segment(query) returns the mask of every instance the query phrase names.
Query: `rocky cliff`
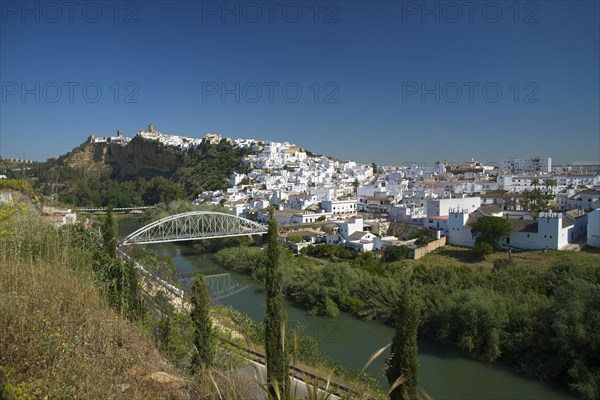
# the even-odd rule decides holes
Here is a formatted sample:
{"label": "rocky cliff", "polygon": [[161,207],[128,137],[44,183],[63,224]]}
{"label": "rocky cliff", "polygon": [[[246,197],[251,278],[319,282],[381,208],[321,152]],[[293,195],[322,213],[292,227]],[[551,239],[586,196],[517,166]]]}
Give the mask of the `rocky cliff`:
{"label": "rocky cliff", "polygon": [[64,157],[63,164],[71,168],[102,171],[109,168],[113,178],[119,180],[138,178],[150,179],[157,176],[171,177],[177,169],[183,166],[184,153],[175,147],[167,146],[155,141],[135,137],[125,146],[114,143],[85,143],[75,149]]}

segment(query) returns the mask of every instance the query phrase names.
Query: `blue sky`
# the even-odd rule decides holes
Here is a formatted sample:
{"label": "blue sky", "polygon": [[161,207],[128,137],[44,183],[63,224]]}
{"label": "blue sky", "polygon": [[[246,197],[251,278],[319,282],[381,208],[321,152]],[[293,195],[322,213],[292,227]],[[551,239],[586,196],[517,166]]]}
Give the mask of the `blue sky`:
{"label": "blue sky", "polygon": [[89,134],[108,135],[122,129],[130,137],[150,121],[163,132],[199,137],[211,131],[228,136],[293,142],[317,152],[348,159],[396,165],[408,161],[462,161],[473,158],[492,163],[504,157],[540,155],[553,157],[554,162],[600,159],[599,1],[484,2],[328,1],[265,2],[207,1],[80,2],[71,8],[62,3],[1,1],[0,31],[0,155],[41,160],[62,154],[81,143]]}

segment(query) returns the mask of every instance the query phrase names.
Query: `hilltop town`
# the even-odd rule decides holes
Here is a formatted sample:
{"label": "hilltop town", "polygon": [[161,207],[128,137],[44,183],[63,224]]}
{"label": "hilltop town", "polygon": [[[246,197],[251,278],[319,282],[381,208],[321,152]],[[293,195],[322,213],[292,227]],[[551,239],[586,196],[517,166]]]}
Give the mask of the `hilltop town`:
{"label": "hilltop town", "polygon": [[[553,165],[551,157],[540,157],[501,159],[494,165],[486,165],[475,160],[459,163],[437,162],[433,165],[406,163],[396,166],[384,166],[345,161],[314,154],[294,144],[251,139],[229,139],[217,134],[208,134],[201,139],[160,133],[150,124],[136,135],[144,139],[157,141],[185,152],[207,143],[216,144],[223,140],[235,147],[248,150],[242,161],[247,172],[230,174],[227,190],[204,191],[197,194],[194,204],[222,205],[238,216],[261,222],[268,221],[266,207],[271,204],[276,207],[275,216],[280,224],[290,230],[280,238],[296,250],[317,243],[338,244],[357,251],[379,251],[386,247],[401,244],[416,249],[412,254],[423,254],[447,243],[464,246],[475,245],[469,226],[481,216],[496,216],[505,218],[511,223],[512,233],[504,239],[503,247],[517,250],[576,249],[585,245],[600,247],[600,161],[577,161],[567,164]],[[119,131],[115,137],[88,137],[88,143],[115,143],[126,146],[131,140]],[[415,243],[422,235],[428,238],[426,245],[418,247]],[[399,228],[409,235],[390,234]]]}

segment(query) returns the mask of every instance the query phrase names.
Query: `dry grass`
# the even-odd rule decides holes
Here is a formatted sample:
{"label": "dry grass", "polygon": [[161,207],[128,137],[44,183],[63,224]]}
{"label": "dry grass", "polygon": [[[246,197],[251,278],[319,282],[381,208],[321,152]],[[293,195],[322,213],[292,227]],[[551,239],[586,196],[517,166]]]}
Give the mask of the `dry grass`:
{"label": "dry grass", "polygon": [[163,371],[176,374],[155,350],[153,345],[134,325],[117,315],[108,307],[95,286],[86,255],[67,245],[56,233],[56,229],[42,224],[31,212],[19,215],[10,236],[1,238],[0,273],[0,363],[10,371],[13,380],[25,383],[35,397],[64,398],[125,398],[129,399],[168,398],[174,384],[160,384],[149,376],[154,372]]}
{"label": "dry grass", "polygon": [[[475,270],[492,270],[495,260],[504,259],[508,259],[509,255],[507,251],[498,252],[488,256],[482,261],[476,259],[473,255],[472,249],[469,248],[447,245],[429,254],[417,261],[408,261],[412,264],[417,265],[458,266],[465,265]],[[559,251],[555,250],[512,252],[512,259],[515,265],[532,267],[540,269],[546,269],[559,262],[567,262],[575,264],[600,264],[600,251],[591,248],[587,248],[582,251],[577,252],[573,251]]]}

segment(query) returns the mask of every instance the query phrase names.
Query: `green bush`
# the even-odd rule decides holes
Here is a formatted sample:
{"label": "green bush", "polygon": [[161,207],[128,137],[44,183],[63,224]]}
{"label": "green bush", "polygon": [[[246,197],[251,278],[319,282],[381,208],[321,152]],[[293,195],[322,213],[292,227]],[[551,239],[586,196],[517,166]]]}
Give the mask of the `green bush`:
{"label": "green bush", "polygon": [[295,243],[301,243],[302,241],[302,237],[298,236],[288,236],[287,239],[288,242]]}
{"label": "green bush", "polygon": [[512,259],[496,259],[498,260],[494,260],[493,264],[494,264],[493,270],[495,271],[499,271],[510,267],[514,265]]}
{"label": "green bush", "polygon": [[348,260],[353,257],[352,251],[344,247],[336,245],[330,244],[319,244],[317,245],[310,245],[302,249],[301,252],[303,254],[307,254],[315,257],[333,259],[339,259]]}
{"label": "green bush", "polygon": [[415,241],[415,245],[419,247],[423,247],[425,246],[429,243],[433,241],[433,239],[426,235],[422,235]]}
{"label": "green bush", "polygon": [[400,260],[406,258],[408,254],[408,250],[406,246],[388,246],[384,248],[383,257],[386,262],[391,262]]}
{"label": "green bush", "polygon": [[492,254],[494,251],[493,246],[488,243],[484,242],[476,244],[473,248],[473,253],[476,258],[480,260],[484,260],[486,256]]}

